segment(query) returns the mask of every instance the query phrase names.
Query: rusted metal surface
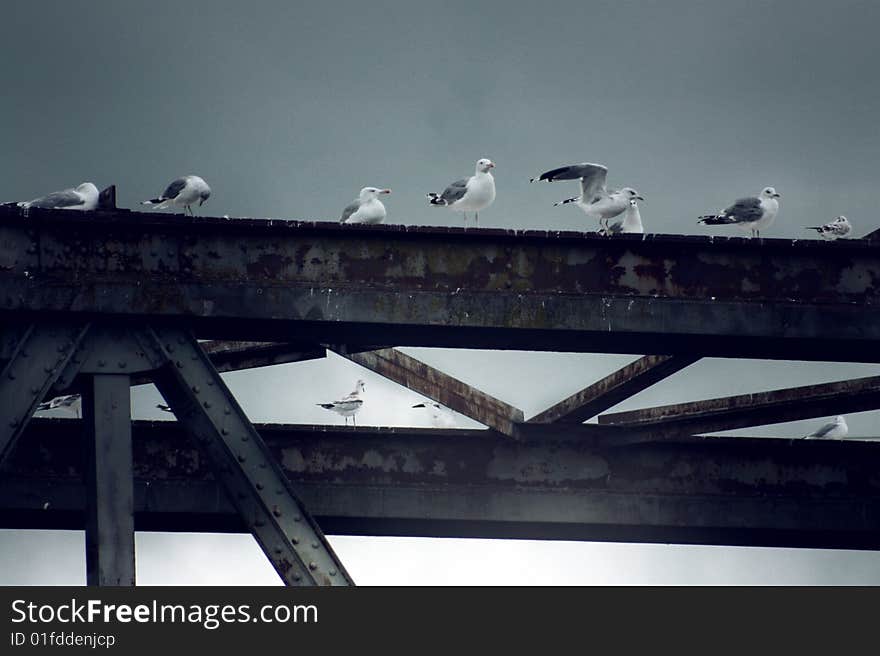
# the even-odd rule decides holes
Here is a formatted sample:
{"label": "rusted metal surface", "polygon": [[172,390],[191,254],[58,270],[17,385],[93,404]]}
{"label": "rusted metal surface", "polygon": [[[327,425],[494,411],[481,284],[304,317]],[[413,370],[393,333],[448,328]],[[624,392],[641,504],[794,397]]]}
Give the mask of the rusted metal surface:
{"label": "rusted metal surface", "polygon": [[0,208],[0,315],[20,317],[31,312],[123,316],[188,323],[203,338],[470,347],[510,349],[764,357],[790,359],[880,360],[880,246],[870,241],[766,240],[627,234],[614,239],[579,233],[360,226],[273,220],[193,218],[124,212],[69,213],[33,210],[26,219],[13,208]]}
{"label": "rusted metal surface", "polygon": [[[373,534],[479,536],[801,546],[880,549],[880,444],[854,441],[798,441],[752,438],[692,438],[620,448],[589,446],[581,442],[515,442],[486,430],[389,429],[258,425],[258,431],[326,532]],[[157,530],[243,530],[235,514],[213,482],[197,448],[187,442],[175,422],[133,422],[137,526]],[[81,511],[79,422],[72,420],[35,420],[0,481],[0,526],[72,527]]]}
{"label": "rusted metal surface", "polygon": [[233,371],[322,358],[326,357],[326,348],[309,344],[266,342],[240,341],[224,341],[218,340],[204,342],[199,345],[207,354],[215,368],[220,372]]}
{"label": "rusted metal surface", "polygon": [[399,384],[440,403],[503,434],[511,437],[515,436],[516,425],[525,419],[522,411],[426,364],[393,348],[379,350],[356,353],[339,353],[344,357]]}
{"label": "rusted metal surface", "polygon": [[685,434],[689,435],[785,422],[831,415],[880,409],[880,376],[876,376],[805,386],[656,407],[598,416],[600,425],[611,425],[632,430],[642,430],[654,437],[666,437]]}
{"label": "rusted metal surface", "polygon": [[700,358],[692,356],[644,356],[558,403],[529,419],[529,423],[581,423],[687,367],[695,362]]}

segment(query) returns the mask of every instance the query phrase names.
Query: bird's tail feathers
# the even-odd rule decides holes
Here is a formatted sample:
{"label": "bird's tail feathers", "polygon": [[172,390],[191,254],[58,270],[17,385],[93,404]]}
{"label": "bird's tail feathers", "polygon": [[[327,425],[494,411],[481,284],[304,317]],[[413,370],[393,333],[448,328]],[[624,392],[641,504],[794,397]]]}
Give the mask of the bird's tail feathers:
{"label": "bird's tail feathers", "polygon": [[570,203],[575,202],[580,199],[578,198],[580,197],[574,197],[566,199],[565,200],[554,203],[554,206],[558,206]]}
{"label": "bird's tail feathers", "polygon": [[821,226],[816,227],[810,226],[812,227],[805,227],[805,229],[816,230],[820,232],[824,230],[825,229]]}
{"label": "bird's tail feathers", "polygon": [[438,193],[430,192],[425,195],[429,200],[429,204],[443,206],[447,205],[447,203]]}
{"label": "bird's tail feathers", "polygon": [[333,403],[319,403],[315,405],[317,405],[323,408],[327,409],[331,409],[335,406],[334,405]]}
{"label": "bird's tail feathers", "polygon": [[161,203],[167,200],[161,197],[160,197],[152,199],[148,200],[146,200],[141,202],[142,205],[156,205]]}

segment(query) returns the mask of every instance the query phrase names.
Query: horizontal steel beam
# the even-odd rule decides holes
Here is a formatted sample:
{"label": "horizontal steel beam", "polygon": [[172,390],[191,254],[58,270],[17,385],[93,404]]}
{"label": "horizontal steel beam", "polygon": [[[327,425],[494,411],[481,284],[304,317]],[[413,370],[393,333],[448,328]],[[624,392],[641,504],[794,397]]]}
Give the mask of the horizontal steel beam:
{"label": "horizontal steel beam", "polygon": [[786,422],[831,415],[880,409],[880,376],[855,379],[677,404],[661,406],[599,416],[599,425],[615,426],[634,431],[641,430],[654,437],[666,437],[685,434],[689,435]]}
{"label": "horizontal steel beam", "polygon": [[82,213],[31,211],[27,219],[9,207],[0,209],[0,319],[24,321],[29,315],[110,316],[135,322],[164,320],[193,329],[199,338],[346,344],[364,344],[830,360],[880,361],[880,244],[861,240],[755,240],[663,235],[624,235],[609,239],[593,234],[388,226],[357,226],[277,220],[194,218],[115,211]]}
{"label": "horizontal steel beam", "polygon": [[440,403],[474,420],[511,437],[515,435],[516,425],[525,419],[522,411],[422,362],[395,349],[390,348],[373,351],[354,353],[339,353],[344,357],[399,384]]}
{"label": "horizontal steel beam", "polygon": [[700,358],[692,356],[644,356],[609,375],[529,419],[529,423],[581,423],[627,399],[696,362]]}
{"label": "horizontal steel beam", "polygon": [[[579,441],[514,442],[490,431],[260,425],[257,429],[326,533],[462,536],[880,549],[880,444],[867,442],[805,441],[759,438],[693,438],[623,447],[595,447]],[[186,442],[175,422],[133,422],[136,527],[141,530],[244,531],[241,521],[212,479],[196,448]],[[0,527],[81,528],[84,489],[79,481],[81,437],[77,420],[34,420],[0,481]],[[535,427],[545,432],[554,426]]]}

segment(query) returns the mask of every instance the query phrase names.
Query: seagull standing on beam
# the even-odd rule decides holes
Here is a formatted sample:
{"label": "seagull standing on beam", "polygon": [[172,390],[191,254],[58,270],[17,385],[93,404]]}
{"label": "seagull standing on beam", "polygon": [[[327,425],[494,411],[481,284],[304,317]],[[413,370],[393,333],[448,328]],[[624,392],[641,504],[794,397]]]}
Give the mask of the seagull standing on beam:
{"label": "seagull standing on beam", "polygon": [[365,393],[365,385],[363,380],[358,380],[355,387],[354,391],[338,400],[327,403],[318,403],[319,406],[337,413],[345,418],[346,427],[348,424],[348,418],[351,417],[354,426],[356,427],[355,416],[363,405],[364,401],[361,395]]}

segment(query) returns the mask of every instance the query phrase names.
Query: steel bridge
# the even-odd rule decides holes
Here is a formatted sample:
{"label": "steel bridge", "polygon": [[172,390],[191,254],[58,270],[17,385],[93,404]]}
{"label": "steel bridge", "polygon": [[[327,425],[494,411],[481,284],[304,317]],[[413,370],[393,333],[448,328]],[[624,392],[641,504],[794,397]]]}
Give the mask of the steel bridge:
{"label": "steel bridge", "polygon": [[[286,584],[345,585],[354,583],[325,538],[325,533],[531,538],[880,549],[880,446],[870,442],[706,437],[704,433],[880,408],[880,376],[610,414],[611,407],[707,356],[880,363],[880,242],[868,238],[833,242],[627,234],[609,239],[593,233],[350,225],[282,220],[199,218],[132,212],[108,204],[90,213],[0,209],[0,527],[85,529],[88,584],[134,585],[134,530],[250,531]],[[330,350],[487,426],[483,430],[425,429],[251,424],[219,372],[321,358]],[[632,363],[527,420],[522,411],[396,350],[400,346],[645,354]],[[130,421],[130,386],[153,381],[176,415],[177,422]],[[71,391],[83,394],[83,419],[32,419],[42,400]]]}

